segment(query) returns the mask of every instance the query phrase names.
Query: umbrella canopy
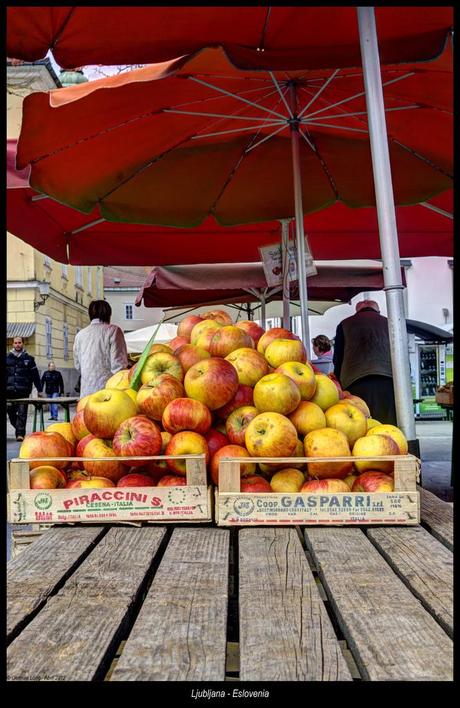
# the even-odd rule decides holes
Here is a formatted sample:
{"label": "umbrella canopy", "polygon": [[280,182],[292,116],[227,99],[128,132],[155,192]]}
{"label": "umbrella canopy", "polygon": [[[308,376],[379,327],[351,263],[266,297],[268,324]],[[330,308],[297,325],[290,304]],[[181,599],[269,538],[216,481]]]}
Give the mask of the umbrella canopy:
{"label": "umbrella canopy", "polygon": [[[268,288],[262,263],[218,263],[207,265],[195,265],[153,268],[136,298],[136,304],[148,307],[197,306],[219,303],[224,304],[237,302],[242,303],[258,302],[262,293],[266,302],[283,299],[282,287]],[[356,295],[363,291],[380,290],[384,288],[382,264],[317,265],[318,274],[308,278],[309,300],[348,302]],[[290,285],[290,299],[299,300],[298,281],[292,281]]]}
{"label": "umbrella canopy", "polygon": [[[351,207],[374,206],[375,200],[362,70],[346,69],[280,72],[240,71],[231,64],[221,49],[211,49],[121,75],[46,93],[38,92],[28,96],[23,103],[23,125],[18,145],[17,168],[31,167],[30,186],[88,214],[97,206],[106,220],[185,227],[197,226],[210,214],[222,224],[229,225],[291,217],[295,214],[291,133],[301,135],[299,174],[302,182],[303,213],[314,212],[339,200]],[[442,56],[431,62],[384,67],[382,71],[395,203],[414,205],[452,186],[452,56],[450,40]]]}
{"label": "umbrella canopy", "polygon": [[419,338],[425,341],[434,342],[443,342],[445,343],[453,341],[453,335],[452,333],[435,326],[428,323],[412,320],[406,320],[407,330],[408,333],[414,334]]}
{"label": "umbrella canopy", "polygon": [[[7,56],[30,61],[42,59],[50,49],[60,66],[70,68],[90,64],[126,64],[159,62],[208,46],[221,44],[234,63],[242,68],[268,66],[272,68],[349,66],[359,64],[358,32],[355,7],[120,7],[19,7],[7,7]],[[453,25],[453,7],[376,7],[382,61],[386,63],[432,58],[440,51],[447,33]]]}
{"label": "umbrella canopy", "polygon": [[177,332],[177,325],[170,323],[163,323],[159,325],[156,324],[125,333],[125,340],[127,347],[128,353],[139,353],[143,352],[147,344],[150,340],[152,336],[156,331],[155,341],[161,343],[168,342],[176,336]]}
{"label": "umbrella canopy", "polygon": [[[180,264],[260,261],[259,247],[280,241],[280,223],[276,221],[232,227],[221,227],[212,216],[193,229],[172,228],[147,225],[108,222],[103,219],[97,206],[89,216],[41,195],[29,186],[29,168],[19,171],[15,169],[16,151],[16,140],[7,140],[7,187],[6,220],[7,230],[58,262],[79,265],[144,265],[154,260],[158,266]],[[376,210],[372,208],[353,209],[337,202],[328,208],[306,216],[304,226],[314,258],[321,260],[367,258],[380,258],[380,250]],[[453,256],[453,191],[449,190],[421,205],[396,208],[400,253],[402,257],[433,256]]]}

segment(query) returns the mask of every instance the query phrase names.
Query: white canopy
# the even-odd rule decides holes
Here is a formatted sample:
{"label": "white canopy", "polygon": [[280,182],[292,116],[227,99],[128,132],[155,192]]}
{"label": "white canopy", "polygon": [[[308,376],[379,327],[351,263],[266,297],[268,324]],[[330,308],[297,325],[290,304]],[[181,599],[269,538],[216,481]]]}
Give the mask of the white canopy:
{"label": "white canopy", "polygon": [[177,336],[177,325],[169,323],[159,324],[159,326],[156,324],[136,330],[124,334],[127,347],[128,353],[142,353],[157,327],[158,329],[155,341],[160,343],[167,342]]}

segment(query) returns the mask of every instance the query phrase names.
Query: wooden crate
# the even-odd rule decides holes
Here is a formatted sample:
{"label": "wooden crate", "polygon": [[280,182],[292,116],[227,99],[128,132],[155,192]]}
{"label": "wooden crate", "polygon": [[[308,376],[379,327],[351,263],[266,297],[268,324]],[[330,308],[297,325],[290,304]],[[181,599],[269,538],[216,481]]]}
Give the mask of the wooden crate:
{"label": "wooden crate", "polygon": [[[178,459],[186,461],[186,486],[166,487],[126,487],[77,489],[79,488],[30,490],[29,464],[37,460],[25,459],[11,459],[8,465],[8,522],[16,524],[45,523],[50,524],[75,523],[98,523],[139,522],[161,523],[182,522],[212,522],[212,500],[211,487],[207,487],[205,455],[183,455],[179,456],[154,456],[131,458],[147,462],[155,460]],[[88,461],[97,458],[70,458],[55,458],[56,461]],[[97,461],[120,461],[120,457],[98,458]]]}
{"label": "wooden crate", "polygon": [[[282,525],[333,525],[394,524],[415,525],[420,523],[420,495],[416,487],[419,476],[420,461],[413,455],[380,457],[379,460],[394,461],[394,491],[386,493],[329,493],[319,494],[297,493],[240,493],[240,465],[246,462],[285,463],[286,467],[298,462],[329,462],[350,461],[349,457],[311,458],[222,458],[219,468],[219,486],[216,490],[216,521],[219,526]],[[353,457],[353,461],[376,459],[367,457]]]}

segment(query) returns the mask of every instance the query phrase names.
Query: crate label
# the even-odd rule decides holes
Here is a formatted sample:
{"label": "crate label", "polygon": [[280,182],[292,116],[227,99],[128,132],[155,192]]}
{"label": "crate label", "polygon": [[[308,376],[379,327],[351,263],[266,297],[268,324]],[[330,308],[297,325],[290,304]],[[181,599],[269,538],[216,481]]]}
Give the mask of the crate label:
{"label": "crate label", "polygon": [[283,524],[352,523],[418,523],[419,497],[418,492],[395,492],[393,493],[347,493],[318,495],[296,494],[252,494],[222,493],[218,495],[219,524],[225,525],[236,524],[268,524],[279,523]]}
{"label": "crate label", "polygon": [[32,490],[13,490],[10,494],[10,523],[51,522],[62,522],[110,520],[163,521],[170,520],[204,520],[210,518],[208,491],[206,485],[189,487],[90,488],[84,489],[78,488],[40,491]]}

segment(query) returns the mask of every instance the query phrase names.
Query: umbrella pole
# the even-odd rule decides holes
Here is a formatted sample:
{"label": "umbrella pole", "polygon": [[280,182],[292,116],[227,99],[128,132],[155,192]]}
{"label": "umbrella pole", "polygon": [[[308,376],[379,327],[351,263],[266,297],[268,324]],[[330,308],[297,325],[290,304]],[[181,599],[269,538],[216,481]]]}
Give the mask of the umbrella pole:
{"label": "umbrella pole", "polygon": [[379,231],[388,318],[391,357],[397,419],[398,425],[408,440],[415,441],[416,436],[411,383],[407,332],[403,296],[398,239],[388,145],[375,18],[374,7],[358,7],[357,10],[369,129]]}
{"label": "umbrella pole", "polygon": [[[302,190],[301,179],[299,144],[300,140],[298,122],[294,120],[290,123],[293,169],[294,192],[295,202],[295,217],[296,233],[297,255],[297,272],[299,287],[299,294],[301,313],[302,335],[302,340],[307,352],[307,357],[310,361],[310,339],[308,315],[308,301],[307,284],[305,262],[305,240],[303,220]],[[297,100],[295,86],[291,84],[291,108],[295,116],[298,108],[296,106]]]}
{"label": "umbrella pole", "polygon": [[282,253],[283,286],[283,328],[290,330],[290,293],[289,284],[290,280],[289,273],[289,254],[288,250],[289,242],[289,220],[284,219],[280,221],[282,233],[282,241],[281,245]]}
{"label": "umbrella pole", "polygon": [[261,309],[261,326],[265,331],[266,327],[266,303],[265,294],[261,292],[260,292],[259,296]]}

